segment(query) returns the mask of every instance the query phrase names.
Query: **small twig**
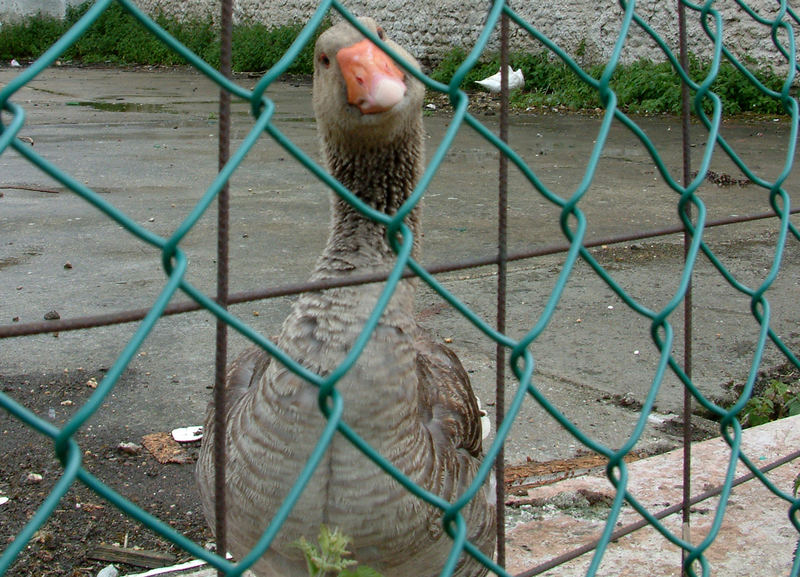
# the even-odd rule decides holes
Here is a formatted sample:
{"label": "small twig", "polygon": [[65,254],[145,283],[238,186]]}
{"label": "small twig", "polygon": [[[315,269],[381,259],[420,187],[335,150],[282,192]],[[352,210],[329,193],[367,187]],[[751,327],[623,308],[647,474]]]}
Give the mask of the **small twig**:
{"label": "small twig", "polygon": [[94,547],[87,552],[87,557],[91,559],[115,563],[123,563],[140,567],[151,568],[158,568],[170,565],[175,562],[175,557],[170,554],[158,551],[144,550],[137,550],[111,545],[100,544]]}
{"label": "small twig", "polygon": [[62,191],[59,190],[35,187],[23,185],[4,185],[0,184],[0,189],[5,189],[24,190],[37,192],[41,192],[53,194],[58,194]]}

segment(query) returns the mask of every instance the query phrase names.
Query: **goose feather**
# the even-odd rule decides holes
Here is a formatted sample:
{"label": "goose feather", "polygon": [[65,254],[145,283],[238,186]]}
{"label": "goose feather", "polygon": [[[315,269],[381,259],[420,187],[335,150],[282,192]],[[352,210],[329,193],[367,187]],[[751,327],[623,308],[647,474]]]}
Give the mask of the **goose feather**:
{"label": "goose feather", "polygon": [[[501,91],[501,70],[496,73],[484,79],[475,81],[478,84],[486,88],[491,92],[496,93]],[[508,74],[508,87],[510,91],[524,86],[524,76],[521,69],[513,70],[511,66],[508,66],[507,70]]]}

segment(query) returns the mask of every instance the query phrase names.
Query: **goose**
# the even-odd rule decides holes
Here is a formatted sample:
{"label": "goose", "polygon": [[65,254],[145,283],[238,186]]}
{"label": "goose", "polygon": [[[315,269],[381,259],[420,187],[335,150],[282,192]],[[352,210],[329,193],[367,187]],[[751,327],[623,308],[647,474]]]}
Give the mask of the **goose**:
{"label": "goose", "polygon": [[[496,93],[501,91],[501,71],[499,71],[493,75],[481,80],[475,81],[478,84],[486,88],[491,92]],[[521,69],[513,70],[511,66],[508,66],[508,87],[510,91],[524,86],[524,77]]]}
{"label": "goose", "polygon": [[[458,499],[474,480],[482,455],[481,414],[467,374],[454,352],[425,333],[413,319],[415,280],[401,280],[360,358],[336,385],[344,403],[343,421],[414,482],[451,503]],[[425,86],[344,21],[321,34],[316,44],[312,99],[327,170],[365,203],[393,215],[412,192],[423,169],[422,106]],[[214,442],[226,442],[226,472],[227,540],[229,551],[239,560],[248,553],[276,513],[307,460],[326,422],[317,405],[318,390],[257,347],[248,348],[229,366],[227,382],[227,439],[215,441],[213,430],[214,406],[209,407],[196,474],[205,515],[214,528]],[[301,551],[292,544],[302,537],[313,542],[323,524],[349,537],[354,560],[389,577],[432,577],[439,574],[453,543],[442,527],[442,511],[413,496],[338,433],[271,546],[251,569],[261,577],[305,577],[308,573]],[[328,375],[341,364],[361,332],[382,291],[382,283],[305,293],[296,300],[275,341],[282,350],[319,375]],[[372,272],[388,272],[397,259],[386,238],[386,228],[362,215],[334,194],[329,238],[310,279],[335,279]],[[461,511],[468,526],[468,538],[489,557],[494,553],[495,498],[491,479]],[[369,18],[359,20],[413,67],[420,65]],[[459,577],[479,577],[488,570],[465,552],[453,573]],[[417,207],[406,218],[414,237],[413,255],[419,254],[420,216]]]}

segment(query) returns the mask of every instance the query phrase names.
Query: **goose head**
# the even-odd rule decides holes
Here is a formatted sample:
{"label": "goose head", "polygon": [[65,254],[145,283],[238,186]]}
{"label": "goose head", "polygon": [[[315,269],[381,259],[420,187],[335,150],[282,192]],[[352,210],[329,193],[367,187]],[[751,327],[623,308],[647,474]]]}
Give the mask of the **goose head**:
{"label": "goose head", "polygon": [[[419,130],[425,86],[346,21],[325,31],[317,40],[314,59],[313,102],[318,125],[324,141],[338,140],[357,146],[381,145],[413,130]],[[386,33],[371,18],[360,18],[360,22],[382,40],[411,67],[419,70],[419,64],[408,52],[387,37]]]}

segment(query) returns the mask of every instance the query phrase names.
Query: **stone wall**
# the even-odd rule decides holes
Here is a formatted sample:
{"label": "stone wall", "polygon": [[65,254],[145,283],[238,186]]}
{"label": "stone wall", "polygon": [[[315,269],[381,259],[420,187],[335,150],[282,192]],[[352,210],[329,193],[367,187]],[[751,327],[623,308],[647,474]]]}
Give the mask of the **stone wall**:
{"label": "stone wall", "polygon": [[[452,0],[421,1],[405,0],[354,0],[343,3],[355,14],[374,16],[392,36],[424,62],[436,61],[454,46],[472,47],[482,28],[490,1]],[[606,62],[610,56],[620,28],[623,12],[618,2],[607,0],[575,2],[536,1],[512,1],[511,5],[524,18],[572,55],[582,54],[582,63]],[[715,2],[714,7],[722,12],[726,46],[738,56],[749,58],[761,64],[780,66],[783,59],[772,45],[769,28],[757,23],[731,0]],[[233,0],[237,20],[252,20],[275,26],[294,21],[306,21],[318,4],[307,0]],[[677,18],[675,1],[643,0],[636,4],[637,13],[677,52]],[[219,0],[138,0],[137,4],[150,13],[160,11],[179,17],[218,13]],[[654,42],[635,25],[625,44],[623,60],[628,61],[646,58],[657,60],[663,59]],[[690,50],[699,57],[711,57],[711,41],[702,29],[696,12],[688,11]],[[543,46],[512,25],[513,47],[538,52]],[[67,0],[0,0],[0,18],[3,6],[22,6],[63,5]],[[763,17],[773,17],[780,5],[774,0],[751,0],[750,6]],[[497,32],[489,49],[497,50]]]}
{"label": "stone wall", "polygon": [[66,10],[68,6],[80,4],[82,0],[0,0],[0,26],[3,22],[18,20],[26,16],[40,14],[38,13],[59,18],[63,18],[66,14]]}
{"label": "stone wall", "polygon": [[[355,0],[344,3],[354,14],[375,16],[393,37],[423,61],[435,61],[456,45],[470,49],[480,33],[490,3],[465,0],[410,1],[406,0]],[[618,2],[607,0],[575,2],[547,2],[539,0],[527,2],[516,1],[511,4],[520,15],[571,54],[582,53],[584,62],[603,62],[608,60],[620,29],[623,11]],[[757,23],[732,1],[728,0],[713,4],[723,15],[724,37],[727,46],[738,56],[745,56],[762,64],[780,65],[781,59],[771,41],[769,28]],[[317,3],[300,0],[235,0],[235,17],[276,25],[294,21],[305,21],[313,12]],[[677,26],[676,1],[647,0],[636,3],[636,12],[677,52]],[[217,3],[212,0],[140,0],[140,5],[148,11],[160,10],[179,16],[217,11]],[[623,57],[625,61],[647,58],[655,60],[662,60],[661,52],[647,35],[636,26],[626,41]],[[699,57],[710,57],[712,53],[711,42],[699,24],[699,14],[688,10],[690,49]],[[521,30],[512,26],[514,47],[539,52],[543,46]],[[755,0],[750,2],[751,8],[764,17],[773,17],[780,5],[774,0]],[[497,50],[497,36],[496,32],[490,50]]]}

